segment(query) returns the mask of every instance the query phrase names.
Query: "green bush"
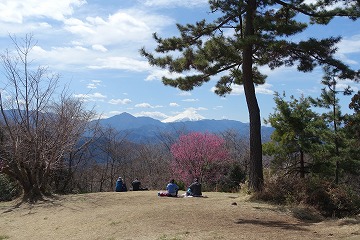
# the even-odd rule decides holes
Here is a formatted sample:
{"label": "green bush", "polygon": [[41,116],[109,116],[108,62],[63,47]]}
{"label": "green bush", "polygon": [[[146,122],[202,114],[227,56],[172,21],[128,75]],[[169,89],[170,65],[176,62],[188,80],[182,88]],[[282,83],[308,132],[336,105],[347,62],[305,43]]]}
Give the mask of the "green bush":
{"label": "green bush", "polygon": [[10,201],[14,199],[19,196],[21,192],[19,187],[16,183],[12,181],[5,175],[4,174],[0,174],[0,201]]}

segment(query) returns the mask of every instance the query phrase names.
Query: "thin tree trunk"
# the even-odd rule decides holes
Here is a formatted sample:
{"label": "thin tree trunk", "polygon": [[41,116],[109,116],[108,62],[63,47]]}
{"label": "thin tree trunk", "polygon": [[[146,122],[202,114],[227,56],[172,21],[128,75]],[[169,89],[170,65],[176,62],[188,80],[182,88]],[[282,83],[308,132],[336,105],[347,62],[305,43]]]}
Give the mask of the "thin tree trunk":
{"label": "thin tree trunk", "polygon": [[300,152],[300,178],[305,178],[305,166],[304,157],[304,153],[301,149]]}

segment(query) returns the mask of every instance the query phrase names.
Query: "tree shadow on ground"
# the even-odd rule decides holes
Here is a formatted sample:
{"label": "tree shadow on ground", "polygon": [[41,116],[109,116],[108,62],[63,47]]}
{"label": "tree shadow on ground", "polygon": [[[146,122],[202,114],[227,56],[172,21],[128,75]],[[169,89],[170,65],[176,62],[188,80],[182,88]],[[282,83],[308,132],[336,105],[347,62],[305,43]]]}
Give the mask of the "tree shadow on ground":
{"label": "tree shadow on ground", "polygon": [[354,217],[356,218],[351,218],[343,219],[339,225],[339,226],[352,225],[356,225],[360,224],[360,217]]}
{"label": "tree shadow on ground", "polygon": [[58,196],[56,195],[52,195],[50,196],[45,197],[43,196],[42,198],[35,202],[31,203],[24,201],[20,196],[18,199],[14,200],[14,204],[3,211],[0,213],[2,214],[11,212],[21,207],[29,209],[29,214],[31,214],[31,210],[36,206],[49,207],[62,205],[61,204],[59,200],[62,199]]}
{"label": "tree shadow on ground", "polygon": [[270,207],[266,207],[262,206],[260,207],[252,207],[255,209],[267,211],[272,211],[278,213],[282,213],[289,212],[293,215],[292,216],[304,223],[315,223],[323,221],[325,219],[319,212],[314,209],[312,209],[305,207],[290,207],[284,206]]}
{"label": "tree shadow on ground", "polygon": [[308,231],[310,230],[305,227],[310,225],[305,223],[297,224],[290,223],[283,221],[264,220],[258,219],[238,219],[238,220],[234,222],[237,224],[245,224],[258,225],[271,228],[280,228],[285,230],[296,231]]}

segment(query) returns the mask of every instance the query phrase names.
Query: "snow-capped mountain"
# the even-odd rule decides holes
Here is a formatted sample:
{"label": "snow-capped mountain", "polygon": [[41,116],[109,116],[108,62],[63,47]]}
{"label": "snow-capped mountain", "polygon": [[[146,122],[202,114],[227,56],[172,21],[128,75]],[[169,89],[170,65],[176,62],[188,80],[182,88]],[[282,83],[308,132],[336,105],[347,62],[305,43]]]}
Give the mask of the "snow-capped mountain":
{"label": "snow-capped mountain", "polygon": [[164,123],[176,122],[193,121],[197,121],[205,119],[205,118],[196,112],[196,110],[192,109],[188,109],[183,112],[175,116],[167,118],[167,119],[161,121]]}
{"label": "snow-capped mountain", "polygon": [[[238,132],[243,138],[248,139],[249,137],[249,123],[243,123],[239,121],[229,120],[213,120],[205,119],[194,111],[190,111],[186,114],[180,114],[172,118],[166,119],[166,121],[161,121],[147,117],[135,117],[128,113],[124,113],[105,119],[100,119],[99,122],[102,127],[110,127],[118,131],[125,132],[129,141],[138,143],[141,142],[155,142],[160,141],[159,136],[162,133],[169,133],[178,134],[182,132],[190,132],[194,131],[201,132],[206,132],[219,133],[228,130],[233,130]],[[262,129],[262,140],[265,142],[269,140],[273,129],[269,127],[263,126]]]}

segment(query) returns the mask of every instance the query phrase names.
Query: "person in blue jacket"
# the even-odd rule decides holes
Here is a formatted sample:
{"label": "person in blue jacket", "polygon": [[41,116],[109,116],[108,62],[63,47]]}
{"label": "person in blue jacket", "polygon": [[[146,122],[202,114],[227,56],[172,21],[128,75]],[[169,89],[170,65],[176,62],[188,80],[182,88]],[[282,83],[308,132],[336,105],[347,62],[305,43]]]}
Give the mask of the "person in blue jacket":
{"label": "person in blue jacket", "polygon": [[173,179],[171,179],[171,180],[167,185],[166,189],[168,194],[168,196],[176,197],[178,194],[178,192],[179,188],[177,184],[175,184],[175,180]]}
{"label": "person in blue jacket", "polygon": [[118,192],[122,192],[123,190],[124,185],[123,181],[121,177],[118,177],[117,182],[116,180],[116,184],[115,191]]}
{"label": "person in blue jacket", "polygon": [[168,184],[167,183],[166,190],[168,191],[164,192],[158,192],[158,196],[177,197],[178,196],[178,192],[179,188],[177,184],[175,184],[175,180],[173,179],[172,178]]}

